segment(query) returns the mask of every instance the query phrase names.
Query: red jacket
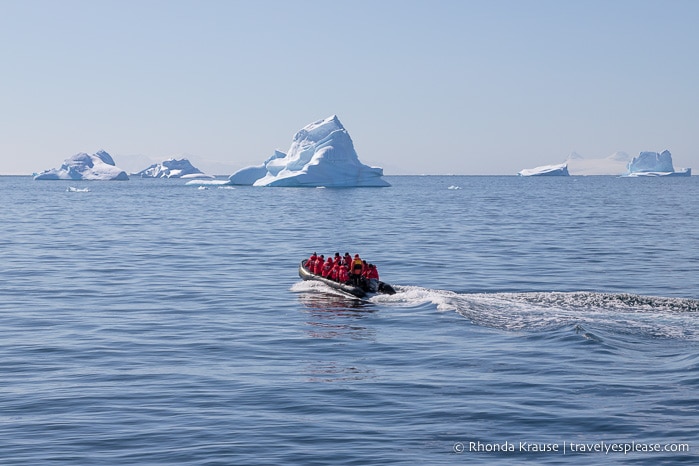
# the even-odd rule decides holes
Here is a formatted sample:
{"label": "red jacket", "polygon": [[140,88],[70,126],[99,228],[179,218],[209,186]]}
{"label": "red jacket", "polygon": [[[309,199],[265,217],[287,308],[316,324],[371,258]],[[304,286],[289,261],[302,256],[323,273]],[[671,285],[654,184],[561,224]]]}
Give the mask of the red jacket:
{"label": "red jacket", "polygon": [[338,277],[338,281],[342,283],[345,283],[349,281],[349,276],[347,267],[343,265],[339,268]]}
{"label": "red jacket", "polygon": [[317,259],[317,257],[314,253],[313,256],[312,254],[308,260],[307,260],[305,265],[308,270],[313,273],[313,272],[315,268],[315,263]]}
{"label": "red jacket", "polygon": [[327,278],[330,274],[333,267],[333,263],[331,258],[328,258],[328,260],[324,265],[322,269],[322,276]]}
{"label": "red jacket", "polygon": [[336,281],[338,280],[338,275],[340,267],[339,262],[333,266],[329,279],[330,278]]}
{"label": "red jacket", "polygon": [[321,275],[323,269],[324,263],[323,257],[319,256],[316,261],[314,265],[314,268],[313,273],[317,275]]}
{"label": "red jacket", "polygon": [[369,279],[374,279],[378,280],[379,278],[378,270],[377,270],[376,266],[372,265],[370,265],[367,272],[366,277]]}

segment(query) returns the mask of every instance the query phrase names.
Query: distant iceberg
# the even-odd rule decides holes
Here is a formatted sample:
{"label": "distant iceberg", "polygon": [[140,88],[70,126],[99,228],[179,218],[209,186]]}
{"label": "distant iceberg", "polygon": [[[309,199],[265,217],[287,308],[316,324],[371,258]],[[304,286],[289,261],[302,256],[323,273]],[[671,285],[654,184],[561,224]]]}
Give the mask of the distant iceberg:
{"label": "distant iceberg", "polygon": [[65,160],[59,169],[50,169],[42,172],[34,176],[34,180],[117,180],[122,181],[130,179],[125,171],[115,166],[114,159],[105,151],[101,150],[94,154],[79,153]]}
{"label": "distant iceberg", "polygon": [[569,176],[568,168],[566,163],[555,165],[550,165],[540,166],[535,168],[529,169],[524,169],[517,174],[520,176]]}
{"label": "distant iceberg", "polygon": [[679,171],[675,171],[672,160],[671,154],[667,149],[661,153],[653,152],[641,152],[638,156],[633,158],[629,163],[627,167],[627,173],[625,176],[633,177],[644,176],[691,176],[691,168],[686,168]]}
{"label": "distant iceberg", "polygon": [[229,177],[229,184],[240,185],[287,187],[385,187],[391,185],[382,178],[383,172],[382,168],[364,165],[359,160],[350,136],[337,117],[335,115],[309,124],[295,134],[287,154],[277,151],[262,164],[241,169]]}
{"label": "distant iceberg", "polygon": [[139,176],[143,178],[200,178],[204,177],[213,178],[210,176],[205,174],[197,168],[193,166],[189,160],[185,158],[179,160],[172,158],[170,158],[159,164],[153,164],[145,169],[133,174],[135,176]]}

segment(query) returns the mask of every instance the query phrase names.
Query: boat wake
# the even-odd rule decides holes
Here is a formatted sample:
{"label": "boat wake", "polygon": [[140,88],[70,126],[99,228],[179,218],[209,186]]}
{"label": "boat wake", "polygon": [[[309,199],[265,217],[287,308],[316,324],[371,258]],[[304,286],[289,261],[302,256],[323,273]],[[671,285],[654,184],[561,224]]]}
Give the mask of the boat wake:
{"label": "boat wake", "polygon": [[[593,332],[633,335],[643,335],[653,338],[667,338],[699,341],[699,300],[683,298],[655,297],[623,293],[569,292],[487,293],[458,293],[450,291],[429,289],[415,286],[395,286],[395,295],[377,294],[360,303],[391,307],[418,307],[429,303],[442,312],[454,311],[475,325],[510,331],[545,331],[562,328],[572,329],[583,337],[593,340],[599,339]],[[292,291],[303,293],[319,293],[347,300],[358,299],[318,282],[304,281],[292,285]]]}
{"label": "boat wake", "polygon": [[548,292],[471,294],[421,288],[396,286],[396,296],[378,295],[371,298],[371,302],[384,305],[413,306],[430,303],[440,311],[454,311],[476,325],[512,331],[546,330],[564,327],[572,328],[586,336],[595,337],[585,329],[601,328],[614,333],[631,334],[642,334],[655,338],[699,340],[699,300],[680,298],[656,297],[627,294],[613,294],[589,292]]}

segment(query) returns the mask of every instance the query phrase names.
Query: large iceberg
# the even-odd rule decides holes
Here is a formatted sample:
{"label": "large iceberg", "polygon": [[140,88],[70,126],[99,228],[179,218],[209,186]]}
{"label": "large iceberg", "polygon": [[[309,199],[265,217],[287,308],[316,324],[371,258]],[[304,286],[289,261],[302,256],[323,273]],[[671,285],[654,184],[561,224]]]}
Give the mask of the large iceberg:
{"label": "large iceberg", "polygon": [[36,180],[128,180],[129,178],[125,171],[115,166],[115,162],[112,158],[106,151],[101,150],[94,154],[79,153],[65,160],[59,169],[50,169],[42,172],[33,177]]}
{"label": "large iceberg", "polygon": [[561,164],[540,166],[535,168],[529,169],[524,169],[517,174],[520,176],[569,176],[568,168],[566,163]]}
{"label": "large iceberg", "polygon": [[143,178],[193,178],[210,177],[197,168],[193,166],[189,160],[185,158],[179,160],[172,158],[170,158],[159,164],[153,164],[145,169],[133,174],[135,176],[139,176]]}
{"label": "large iceberg", "polygon": [[335,115],[309,124],[295,134],[287,154],[277,151],[261,165],[243,168],[229,177],[229,184],[243,185],[287,187],[383,187],[391,185],[382,178],[383,172],[382,168],[364,165],[359,160],[350,136],[337,117]]}
{"label": "large iceberg", "polygon": [[671,154],[667,149],[661,153],[653,152],[641,152],[638,156],[633,158],[629,163],[627,167],[627,176],[635,177],[640,176],[691,176],[691,168],[686,168],[679,171],[675,171],[672,160]]}

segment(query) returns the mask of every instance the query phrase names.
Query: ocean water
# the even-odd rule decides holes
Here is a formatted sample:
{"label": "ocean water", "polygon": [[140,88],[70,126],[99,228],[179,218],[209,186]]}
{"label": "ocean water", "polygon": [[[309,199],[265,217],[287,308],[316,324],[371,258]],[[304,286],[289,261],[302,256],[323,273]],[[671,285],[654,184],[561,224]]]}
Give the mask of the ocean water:
{"label": "ocean water", "polygon": [[[609,177],[526,178],[512,177],[387,177],[393,187],[372,189],[199,188],[179,180],[131,180],[127,182],[37,182],[28,177],[0,177],[0,465],[231,464],[367,465],[372,464],[696,464],[699,459],[699,178],[632,179]],[[298,262],[312,253],[358,253],[378,266],[382,279],[396,286],[398,294],[359,301],[297,277]]]}

